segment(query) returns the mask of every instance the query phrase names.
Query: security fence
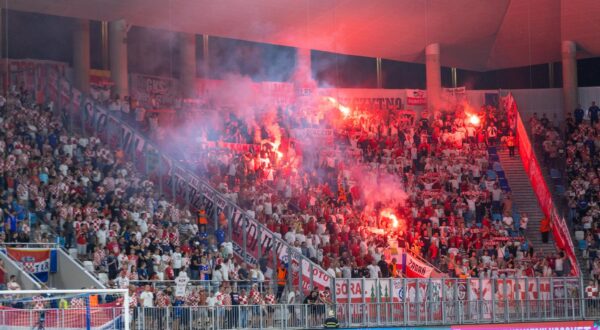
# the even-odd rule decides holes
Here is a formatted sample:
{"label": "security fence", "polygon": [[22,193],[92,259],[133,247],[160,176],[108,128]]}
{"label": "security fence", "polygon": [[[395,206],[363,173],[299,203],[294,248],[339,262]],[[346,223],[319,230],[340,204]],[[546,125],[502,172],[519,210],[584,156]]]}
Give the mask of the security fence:
{"label": "security fence", "polygon": [[564,298],[545,301],[531,300],[523,300],[510,303],[503,301],[494,302],[479,300],[466,302],[458,300],[420,303],[402,302],[378,303],[355,303],[339,305],[311,305],[307,304],[255,306],[245,305],[230,306],[200,307],[136,308],[132,314],[131,329],[219,329],[313,329],[322,328],[326,318],[334,315],[341,327],[430,326],[441,325],[565,321],[572,321],[588,319],[597,319],[600,315],[600,300],[589,299]]}

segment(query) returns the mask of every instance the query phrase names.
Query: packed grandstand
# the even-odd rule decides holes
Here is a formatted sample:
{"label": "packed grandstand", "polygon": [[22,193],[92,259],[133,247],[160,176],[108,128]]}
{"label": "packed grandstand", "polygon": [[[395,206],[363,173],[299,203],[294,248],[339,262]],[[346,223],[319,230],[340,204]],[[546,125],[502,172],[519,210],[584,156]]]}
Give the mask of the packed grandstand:
{"label": "packed grandstand", "polygon": [[[102,88],[81,93],[58,63],[32,60],[6,60],[0,101],[0,210],[5,225],[0,229],[2,290],[0,328],[197,329],[294,328],[414,325],[480,323],[543,320],[581,320],[598,311],[600,256],[597,251],[600,238],[599,108],[593,103],[575,108],[562,122],[541,112],[525,116],[514,94],[493,89],[483,101],[473,102],[465,88],[444,88],[439,103],[429,109],[421,90],[402,91],[419,99],[412,108],[393,101],[351,102],[343,90],[319,88],[303,95],[292,84],[276,87],[290,91],[284,100],[265,91],[275,89],[238,75],[200,82],[205,93],[197,98],[179,98],[169,106],[152,97],[104,95]],[[70,260],[97,285],[53,293],[51,274],[58,272],[57,253]],[[539,213],[527,214],[524,201],[516,200],[512,191],[528,186]],[[523,173],[526,183],[511,179],[509,171]],[[256,94],[241,101],[232,99],[232,94]],[[303,85],[317,86],[311,77]]]}

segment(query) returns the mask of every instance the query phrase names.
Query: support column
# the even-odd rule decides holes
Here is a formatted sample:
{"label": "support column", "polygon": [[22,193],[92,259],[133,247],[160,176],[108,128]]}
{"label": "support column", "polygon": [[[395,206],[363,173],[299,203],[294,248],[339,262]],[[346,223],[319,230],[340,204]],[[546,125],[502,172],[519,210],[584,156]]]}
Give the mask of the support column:
{"label": "support column", "polygon": [[196,84],[196,74],[197,70],[196,59],[196,37],[194,34],[184,33],[179,33],[180,49],[180,57],[179,66],[181,90],[183,98],[194,98],[197,96],[195,82]]}
{"label": "support column", "polygon": [[430,113],[439,110],[441,91],[441,78],[440,55],[440,48],[438,42],[427,46],[425,50],[426,60],[426,81],[427,95],[428,109]]}
{"label": "support column", "polygon": [[102,21],[101,24],[101,54],[102,66],[102,70],[108,70],[110,69],[109,62],[109,49],[108,22],[106,21]]}
{"label": "support column", "polygon": [[576,48],[576,44],[572,41],[562,41],[562,62],[563,84],[563,92],[564,108],[563,110],[565,115],[575,110],[579,103],[577,86],[577,71]]}
{"label": "support column", "polygon": [[73,59],[74,79],[75,87],[86,94],[89,91],[90,75],[90,25],[89,20],[83,19],[75,19],[75,25],[73,33]]}
{"label": "support column", "polygon": [[128,27],[125,20],[121,19],[116,21],[109,22],[109,53],[111,78],[115,85],[115,94],[118,94],[122,98],[129,95],[128,80],[127,46],[127,37]]}
{"label": "support column", "polygon": [[209,46],[210,48],[209,41],[209,35],[204,34],[203,36],[202,34],[203,40],[203,60],[202,77],[205,79],[210,79],[210,59]]}
{"label": "support column", "polygon": [[378,89],[381,89],[383,85],[382,66],[382,60],[379,56],[377,59],[376,57],[376,78],[377,80],[376,85]]}
{"label": "support column", "polygon": [[294,74],[294,80],[296,84],[305,85],[309,83],[312,79],[311,56],[311,50],[307,49],[297,48],[296,51],[296,60]]}

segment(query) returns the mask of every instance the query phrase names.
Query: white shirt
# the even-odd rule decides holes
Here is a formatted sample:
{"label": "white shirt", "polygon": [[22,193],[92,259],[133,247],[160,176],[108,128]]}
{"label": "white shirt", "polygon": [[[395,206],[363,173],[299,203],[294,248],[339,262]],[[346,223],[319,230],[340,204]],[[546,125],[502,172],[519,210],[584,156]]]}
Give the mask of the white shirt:
{"label": "white shirt", "polygon": [[124,289],[129,287],[129,278],[125,276],[126,277],[120,276],[116,278],[116,282],[119,287],[120,288]]}
{"label": "white shirt", "polygon": [[153,307],[153,293],[149,291],[145,291],[140,294],[140,298],[142,302],[142,306],[145,307]]}
{"label": "white shirt", "polygon": [[379,274],[380,270],[379,266],[371,264],[372,265],[368,265],[367,268],[369,271],[370,277],[368,278],[379,278]]}
{"label": "white shirt", "polygon": [[178,252],[174,252],[172,255],[173,267],[175,269],[180,269],[182,266],[182,254]]}

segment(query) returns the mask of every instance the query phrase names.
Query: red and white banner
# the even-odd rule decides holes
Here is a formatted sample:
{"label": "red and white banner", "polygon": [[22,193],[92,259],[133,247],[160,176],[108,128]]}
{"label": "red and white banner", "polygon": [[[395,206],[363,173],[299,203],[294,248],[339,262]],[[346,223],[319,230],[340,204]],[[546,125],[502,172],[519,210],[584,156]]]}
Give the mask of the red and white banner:
{"label": "red and white banner", "polygon": [[427,97],[426,92],[425,90],[411,89],[406,89],[406,104],[409,105],[426,105],[427,101]]}
{"label": "red and white banner", "polygon": [[40,282],[47,282],[48,280],[50,268],[50,249],[13,248],[7,248],[7,255],[11,258],[26,272],[36,277]]}
{"label": "red and white banner", "polygon": [[406,253],[405,273],[407,277],[412,278],[430,278],[434,268],[426,264],[414,257],[410,253]]}
{"label": "red and white banner", "polygon": [[522,119],[519,113],[512,95],[508,94],[506,103],[515,108],[516,112],[516,127],[519,151],[520,156],[524,167],[535,193],[541,208],[545,215],[551,222],[552,230],[554,239],[558,248],[564,250],[571,263],[573,275],[578,276],[579,270],[576,257],[574,253],[574,248],[571,237],[564,218],[559,216],[556,208],[553,203],[552,196],[543,176],[541,168],[533,150]]}

